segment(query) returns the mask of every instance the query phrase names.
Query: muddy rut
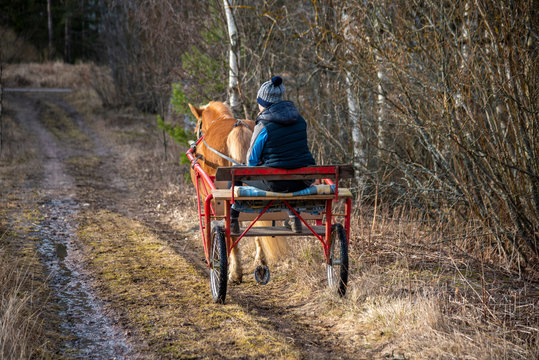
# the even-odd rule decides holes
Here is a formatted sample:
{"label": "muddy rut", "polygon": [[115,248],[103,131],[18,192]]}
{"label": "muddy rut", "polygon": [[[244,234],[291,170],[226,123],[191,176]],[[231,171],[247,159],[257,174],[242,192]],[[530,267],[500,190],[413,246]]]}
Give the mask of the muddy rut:
{"label": "muddy rut", "polygon": [[[57,352],[66,358],[130,359],[135,358],[243,358],[354,359],[367,357],[360,345],[340,338],[338,328],[338,300],[329,300],[327,306],[309,302],[310,294],[297,294],[301,280],[289,276],[286,263],[279,268],[268,286],[258,286],[248,273],[244,284],[231,286],[225,306],[211,302],[208,275],[199,241],[193,192],[183,180],[186,167],[164,170],[156,164],[156,157],[144,154],[156,142],[148,137],[150,125],[120,118],[111,120],[108,114],[81,116],[65,95],[10,93],[6,100],[19,123],[39,143],[26,145],[36,147],[39,166],[27,184],[37,192],[41,218],[34,230],[39,254],[55,299],[60,304],[58,314],[62,320],[58,326],[63,336]],[[175,171],[179,183],[168,186],[162,185],[163,172]],[[246,259],[246,272],[252,272],[249,254],[248,249],[243,251]]]}
{"label": "muddy rut", "polygon": [[[76,181],[68,172],[64,163],[69,156],[78,151],[60,144],[51,132],[47,129],[42,120],[44,102],[58,103],[58,99],[50,98],[28,97],[21,94],[7,98],[14,103],[10,105],[16,110],[16,118],[22,126],[32,133],[39,142],[41,161],[41,172],[34,183],[37,187],[40,195],[39,202],[42,219],[33,230],[34,235],[40,238],[37,248],[51,288],[53,292],[52,296],[58,305],[60,319],[59,330],[66,339],[57,351],[67,357],[84,358],[129,358],[135,355],[133,348],[124,334],[123,329],[115,325],[113,319],[109,317],[103,303],[92,286],[94,280],[82,265],[80,250],[76,237],[77,217],[80,207],[88,206],[87,202],[82,205],[77,197]],[[71,121],[79,120],[79,125],[81,119],[71,115]],[[61,101],[66,108],[71,109],[68,105]]]}

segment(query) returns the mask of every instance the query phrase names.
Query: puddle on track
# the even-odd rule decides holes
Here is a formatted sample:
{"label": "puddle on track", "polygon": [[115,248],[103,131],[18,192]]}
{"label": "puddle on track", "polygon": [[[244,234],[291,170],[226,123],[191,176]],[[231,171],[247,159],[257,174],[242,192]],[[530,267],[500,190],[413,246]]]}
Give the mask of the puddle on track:
{"label": "puddle on track", "polygon": [[131,359],[137,357],[122,331],[114,325],[110,318],[106,316],[103,304],[94,294],[87,278],[84,274],[80,257],[75,246],[75,229],[74,220],[78,212],[78,204],[69,198],[50,200],[42,204],[41,208],[44,218],[37,230],[42,241],[39,247],[39,251],[48,274],[49,280],[60,306],[61,328],[67,339],[62,346],[61,351],[66,358],[125,359]]}

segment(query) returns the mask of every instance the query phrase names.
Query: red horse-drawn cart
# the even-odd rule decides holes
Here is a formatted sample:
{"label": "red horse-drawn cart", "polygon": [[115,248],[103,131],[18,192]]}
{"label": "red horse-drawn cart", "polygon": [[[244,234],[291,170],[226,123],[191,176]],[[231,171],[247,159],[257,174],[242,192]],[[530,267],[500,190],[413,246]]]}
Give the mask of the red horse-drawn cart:
{"label": "red horse-drawn cart", "polygon": [[[200,165],[193,146],[186,152],[196,177],[195,186],[197,192],[199,219],[206,259],[210,272],[211,293],[214,301],[223,303],[226,296],[228,277],[228,256],[242,238],[260,236],[314,236],[321,242],[326,261],[328,285],[343,297],[346,291],[348,278],[348,241],[350,234],[351,204],[352,195],[349,189],[339,188],[339,180],[353,177],[353,168],[349,165],[335,165],[313,166],[290,170],[262,167],[235,166],[218,168],[215,176],[209,176]],[[265,192],[251,187],[234,186],[235,182],[245,180],[261,180],[317,179],[323,184],[312,186],[304,191],[293,193],[279,193]],[[230,207],[235,203],[241,208],[240,221],[251,221],[250,225],[236,234],[231,234],[230,219]],[[302,233],[295,233],[285,226],[275,226],[276,220],[284,220],[288,218],[287,209],[291,209],[301,220],[304,225]],[[263,284],[269,280],[269,270],[267,266],[261,277],[255,273],[256,281]],[[258,220],[272,220],[273,227],[252,227]],[[334,213],[335,204],[344,202],[341,213]],[[341,219],[342,225],[335,220]]]}

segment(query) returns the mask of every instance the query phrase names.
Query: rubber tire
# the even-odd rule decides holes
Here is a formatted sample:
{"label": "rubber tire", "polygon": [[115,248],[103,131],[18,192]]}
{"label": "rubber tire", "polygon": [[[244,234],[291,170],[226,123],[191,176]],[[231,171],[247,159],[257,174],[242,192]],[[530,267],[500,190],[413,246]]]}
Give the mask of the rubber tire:
{"label": "rubber tire", "polygon": [[[329,262],[327,265],[326,263],[328,286],[335,289],[342,298],[346,293],[348,280],[349,267],[348,250],[348,243],[345,230],[341,224],[334,224],[331,229],[331,241]],[[340,256],[340,265],[333,265],[334,260],[336,260],[335,255],[336,251]],[[338,277],[336,273],[336,267],[338,267]]]}
{"label": "rubber tire", "polygon": [[[228,276],[228,265],[227,248],[225,232],[223,228],[219,226],[217,226],[212,229],[210,255],[210,287],[213,300],[217,303],[224,304],[226,296]],[[219,266],[218,270],[214,265],[214,264]]]}

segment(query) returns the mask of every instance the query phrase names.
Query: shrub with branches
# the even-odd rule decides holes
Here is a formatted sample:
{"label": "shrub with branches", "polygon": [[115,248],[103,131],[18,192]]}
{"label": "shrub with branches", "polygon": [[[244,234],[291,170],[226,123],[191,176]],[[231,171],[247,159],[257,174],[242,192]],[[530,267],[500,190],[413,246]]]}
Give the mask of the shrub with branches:
{"label": "shrub with branches", "polygon": [[[276,73],[284,77],[288,97],[297,103],[308,122],[312,149],[318,162],[353,162],[359,176],[352,185],[365,203],[380,197],[386,204],[414,206],[437,221],[481,222],[481,236],[471,236],[466,250],[495,249],[506,264],[520,264],[533,269],[539,258],[539,174],[537,138],[538,127],[538,11],[532,0],[515,2],[486,0],[442,2],[432,0],[406,1],[323,1],[230,0],[239,34],[239,97],[247,117],[256,117],[256,92],[261,83]],[[186,114],[185,102],[201,103],[213,99],[223,100],[228,69],[226,25],[222,2],[147,2],[116,0],[107,2],[106,33],[111,35],[107,48],[114,76],[125,96],[142,108],[154,110],[162,114],[170,93],[170,84],[174,83],[176,109]]]}

